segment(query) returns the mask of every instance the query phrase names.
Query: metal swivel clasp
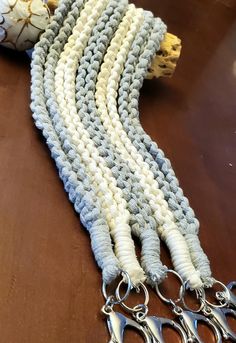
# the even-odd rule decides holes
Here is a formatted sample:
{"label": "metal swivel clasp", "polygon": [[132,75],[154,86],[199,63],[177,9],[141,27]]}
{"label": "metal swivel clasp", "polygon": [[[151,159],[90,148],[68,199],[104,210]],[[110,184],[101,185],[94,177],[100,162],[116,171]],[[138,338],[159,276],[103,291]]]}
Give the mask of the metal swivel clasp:
{"label": "metal swivel clasp", "polygon": [[[173,321],[165,318],[161,318],[154,316],[148,316],[148,312],[149,294],[147,289],[143,283],[140,283],[136,289],[138,293],[142,290],[144,294],[145,298],[143,303],[137,305],[132,308],[126,305],[123,300],[120,304],[126,312],[130,313],[136,321],[138,325],[142,325],[145,333],[148,333],[152,343],[165,343],[163,335],[163,331],[164,327],[169,326],[178,333],[181,338],[181,343],[188,343],[187,337],[182,327]],[[120,290],[120,285],[117,286],[116,293],[116,298],[121,301]]]}
{"label": "metal swivel clasp", "polygon": [[[199,334],[198,329],[198,323],[201,322],[205,323],[214,333],[216,343],[221,343],[222,339],[220,331],[215,323],[211,321],[208,317],[199,313],[203,307],[202,301],[200,307],[197,311],[193,311],[188,308],[184,300],[185,292],[187,288],[187,282],[184,282],[180,275],[174,271],[170,270],[169,269],[169,273],[175,274],[179,280],[181,284],[179,294],[179,298],[175,300],[166,298],[160,290],[158,285],[156,285],[156,289],[157,293],[161,300],[168,304],[172,306],[172,310],[179,320],[183,329],[185,330],[187,337],[187,343],[204,343]],[[178,305],[179,303],[183,303],[184,309]]]}
{"label": "metal swivel clasp", "polygon": [[236,334],[230,327],[227,320],[227,315],[231,315],[235,317],[236,319],[236,312],[233,310],[229,308],[221,308],[211,307],[207,306],[203,311],[204,314],[218,327],[221,332],[224,339],[231,339],[231,340],[236,342]]}
{"label": "metal swivel clasp", "polygon": [[117,312],[111,311],[107,312],[107,309],[103,309],[102,311],[107,317],[107,322],[109,331],[111,336],[111,341],[110,339],[109,343],[123,343],[124,341],[124,333],[126,328],[129,327],[134,329],[140,333],[143,337],[145,339],[145,343],[152,343],[151,337],[149,336],[144,327],[133,320],[128,318],[122,314]]}
{"label": "metal swivel clasp", "polygon": [[[223,298],[220,297],[220,304],[214,304],[207,300],[205,291],[206,290],[202,289],[198,291],[198,295],[201,301],[202,305],[202,313],[214,323],[220,331],[224,339],[229,339],[236,342],[236,334],[230,327],[227,319],[227,315],[230,315],[236,317],[236,311],[227,307],[231,296],[230,292],[226,286],[222,282],[215,280],[215,284],[217,284],[224,288],[224,292],[217,292],[216,297],[218,300],[219,294],[224,294]],[[228,287],[233,287],[234,285]]]}
{"label": "metal swivel clasp", "polygon": [[102,307],[102,313],[106,315],[108,328],[111,338],[109,343],[124,343],[124,334],[127,327],[131,328],[138,332],[144,339],[144,343],[153,343],[148,333],[145,328],[134,320],[128,318],[124,315],[120,313],[114,311],[113,308],[116,305],[122,305],[123,303],[128,297],[133,287],[129,275],[125,272],[123,272],[123,278],[118,285],[116,293],[119,293],[120,286],[124,283],[127,285],[127,290],[124,296],[120,297],[114,296],[107,296],[106,287],[104,283],[102,288],[103,294],[106,300],[106,304]]}
{"label": "metal swivel clasp", "polygon": [[221,335],[216,325],[209,319],[203,315],[189,311],[183,309],[179,307],[175,307],[173,311],[178,316],[181,323],[187,334],[188,338],[188,342],[204,343],[199,335],[198,330],[198,323],[201,322],[205,323],[207,325],[211,328],[214,333],[215,337],[217,343],[221,343],[222,341]]}
{"label": "metal swivel clasp", "polygon": [[154,342],[162,343],[166,343],[165,342],[163,335],[163,330],[166,326],[170,327],[174,330],[180,335],[182,343],[188,343],[188,339],[186,334],[182,327],[173,320],[167,319],[168,318],[163,318],[152,316],[150,316],[140,321],[147,329],[149,333],[154,340]]}

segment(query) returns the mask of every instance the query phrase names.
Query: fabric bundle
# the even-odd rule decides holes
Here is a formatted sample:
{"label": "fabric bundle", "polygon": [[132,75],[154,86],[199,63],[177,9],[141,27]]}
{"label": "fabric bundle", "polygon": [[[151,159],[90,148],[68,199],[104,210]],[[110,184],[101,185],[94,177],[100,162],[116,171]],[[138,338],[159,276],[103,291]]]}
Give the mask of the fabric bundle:
{"label": "fabric bundle", "polygon": [[[175,269],[192,288],[209,287],[213,282],[208,259],[202,249],[198,238],[199,224],[180,186],[169,161],[161,150],[144,131],[140,123],[138,107],[139,93],[151,63],[158,50],[166,32],[166,27],[160,18],[154,18],[153,14],[138,8],[124,0],[61,0],[50,23],[35,47],[32,62],[32,102],[31,106],[36,125],[42,132],[57,166],[70,200],[90,235],[92,247],[96,260],[102,270],[104,283],[109,283],[125,270],[130,276],[134,285],[146,280],[151,284],[161,282],[166,275],[167,269],[160,260],[160,238],[164,241],[169,249]],[[141,245],[141,256],[139,260],[136,255],[133,235],[139,238]]]}

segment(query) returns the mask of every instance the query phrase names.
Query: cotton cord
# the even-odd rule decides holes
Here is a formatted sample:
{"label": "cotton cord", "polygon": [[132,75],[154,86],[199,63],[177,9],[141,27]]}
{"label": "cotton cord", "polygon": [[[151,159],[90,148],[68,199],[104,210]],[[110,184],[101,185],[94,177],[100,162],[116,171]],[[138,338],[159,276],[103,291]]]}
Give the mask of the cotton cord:
{"label": "cotton cord", "polygon": [[[69,195],[70,200],[74,203],[75,210],[80,214],[81,221],[88,230],[90,234],[91,242],[95,257],[99,266],[102,268],[104,282],[109,283],[119,275],[120,271],[120,265],[114,253],[107,223],[97,202],[97,199],[88,177],[80,162],[80,156],[76,154],[73,166],[70,161],[70,154],[67,154],[67,150],[64,151],[62,142],[65,137],[65,129],[58,114],[58,105],[55,98],[55,84],[53,81],[53,65],[58,58],[60,49],[63,44],[70,33],[70,24],[74,24],[74,16],[78,17],[81,9],[83,5],[83,1],[76,1],[63,26],[63,22],[74,0],[70,1],[66,0],[60,2],[59,6],[56,10],[52,21],[36,46],[33,55],[31,69],[32,81],[31,92],[32,100],[31,107],[36,125],[42,132],[51,151],[53,157],[59,170],[59,174]],[[50,78],[46,73],[46,86],[44,89],[44,65],[50,47],[50,53],[48,56],[48,68],[47,72],[52,74]],[[48,103],[50,106],[50,113],[48,110],[44,91],[48,89],[47,86],[50,86],[52,91]],[[52,44],[57,35],[57,40]],[[64,144],[67,144],[65,140]]]}
{"label": "cotton cord", "polygon": [[[89,133],[99,151],[100,155],[104,157],[107,165],[111,170],[114,177],[117,181],[118,187],[122,189],[123,194],[128,204],[128,208],[131,215],[130,223],[133,233],[140,238],[142,246],[142,264],[146,274],[153,282],[159,282],[165,277],[167,268],[163,266],[160,260],[160,242],[157,233],[154,231],[157,225],[155,220],[151,214],[151,209],[145,197],[143,197],[143,193],[138,181],[129,169],[125,160],[122,160],[119,154],[113,146],[102,124],[98,115],[94,96],[95,92],[97,75],[105,53],[110,40],[111,32],[114,36],[113,24],[113,20],[116,19],[116,13],[109,19],[112,14],[111,8],[109,8],[106,14],[107,26],[103,20],[103,16],[98,22],[89,41],[88,45],[81,60],[77,75],[77,95],[77,110],[86,129]],[[149,33],[148,29],[152,28],[153,20],[153,15],[145,11],[145,23],[141,29],[144,35]],[[112,6],[116,6],[116,2],[112,1]]]}
{"label": "cotton cord", "polygon": [[[65,188],[83,224],[90,234],[92,248],[96,259],[103,272],[103,280],[108,284],[120,274],[122,269],[129,273],[133,284],[137,285],[146,280],[152,284],[161,282],[166,275],[167,269],[160,261],[160,238],[168,245],[175,270],[194,288],[211,285],[213,281],[208,260],[201,247],[198,237],[199,224],[180,187],[169,161],[164,154],[143,130],[139,121],[138,102],[140,89],[151,62],[158,50],[166,32],[166,27],[160,18],[154,18],[151,13],[127,4],[127,0],[61,0],[46,30],[35,47],[32,62],[32,84],[31,88],[33,116],[37,127],[42,131],[58,169]],[[141,254],[140,263],[137,257],[132,234],[137,235],[141,244]]]}
{"label": "cotton cord", "polygon": [[[99,2],[92,0],[87,2],[75,27],[72,34],[69,39],[69,44],[66,44],[63,52],[56,69],[55,79],[56,85],[56,95],[63,119],[66,126],[72,142],[76,146],[78,155],[79,153],[87,171],[90,176],[102,208],[109,224],[111,232],[115,245],[115,251],[122,268],[128,272],[135,284],[145,279],[143,270],[141,268],[137,259],[133,240],[131,236],[131,230],[129,224],[130,213],[127,209],[127,204],[122,195],[122,191],[117,186],[117,182],[112,176],[111,170],[107,167],[105,161],[100,155],[95,145],[77,114],[75,99],[75,89],[76,69],[91,32],[95,22],[108,2],[107,0]],[[126,25],[128,21],[135,13],[135,6],[133,11],[128,10],[126,15],[123,21]],[[75,43],[71,48],[70,44],[73,40]]]}
{"label": "cotton cord", "polygon": [[133,46],[129,53],[125,68],[120,83],[118,103],[120,119],[124,129],[131,141],[143,158],[148,164],[163,193],[171,211],[172,211],[179,230],[184,236],[189,249],[192,260],[195,267],[199,272],[205,286],[210,287],[215,282],[211,275],[210,263],[206,255],[202,250],[198,236],[199,227],[199,223],[195,216],[194,212],[189,205],[188,199],[185,197],[169,161],[164,155],[163,151],[151,139],[145,132],[140,124],[139,117],[138,103],[139,99],[139,91],[142,86],[145,75],[146,75],[154,54],[160,49],[160,40],[159,38],[160,32],[158,29],[153,31],[144,49],[143,46],[143,40],[140,35],[141,42],[134,42]]}
{"label": "cotton cord", "polygon": [[[169,248],[174,266],[177,271],[183,278],[188,280],[191,287],[196,288],[201,287],[202,283],[198,273],[193,265],[191,258],[185,239],[176,226],[172,212],[169,210],[168,205],[164,198],[164,196],[148,165],[143,159],[128,137],[121,124],[119,118],[116,101],[120,78],[124,65],[134,37],[132,29],[127,34],[126,27],[122,30],[120,26],[108,49],[98,78],[96,96],[98,110],[103,124],[110,136],[111,141],[116,147],[123,159],[127,161],[132,171],[140,181],[140,184],[143,189],[144,194],[147,198],[154,212],[154,215],[158,223],[158,232]],[[161,20],[157,18],[156,24],[159,34],[159,42],[163,37],[165,27]]]}

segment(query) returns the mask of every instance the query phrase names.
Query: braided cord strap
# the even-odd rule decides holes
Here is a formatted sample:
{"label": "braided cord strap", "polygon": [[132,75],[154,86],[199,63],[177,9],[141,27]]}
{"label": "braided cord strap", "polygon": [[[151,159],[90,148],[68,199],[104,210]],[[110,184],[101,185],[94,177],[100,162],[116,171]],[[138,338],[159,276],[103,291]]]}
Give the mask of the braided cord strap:
{"label": "braided cord strap", "polygon": [[[74,16],[78,17],[83,5],[83,1],[76,1],[75,7],[68,13],[71,5],[74,1],[65,0],[60,3],[51,22],[46,31],[42,36],[39,43],[35,47],[31,67],[32,83],[31,92],[32,100],[31,107],[36,125],[42,132],[50,149],[59,171],[60,176],[69,195],[70,200],[74,203],[75,209],[80,215],[81,220],[90,233],[91,241],[94,254],[98,264],[103,269],[103,278],[106,283],[110,283],[120,272],[120,265],[114,253],[107,223],[98,204],[94,190],[91,186],[91,182],[81,164],[79,155],[73,155],[73,152],[69,153],[70,150],[65,139],[65,130],[60,119],[58,111],[58,104],[53,96],[55,89],[55,84],[53,80],[53,70],[49,68],[46,75],[47,81],[44,89],[44,64],[50,47],[50,53],[48,56],[48,65],[55,62],[59,55],[60,47],[66,40],[70,34],[70,30],[69,26],[74,23]],[[52,91],[50,100],[45,97],[45,91],[50,89],[49,84]],[[69,16],[62,27],[66,15]],[[57,40],[51,45],[58,34]],[[74,164],[70,162],[75,157]]]}
{"label": "braided cord strap", "polygon": [[[192,288],[196,288],[201,287],[202,283],[198,273],[193,265],[187,244],[183,236],[177,227],[172,213],[168,207],[168,203],[165,201],[163,193],[159,188],[158,183],[149,167],[132,143],[123,128],[119,118],[116,99],[121,74],[134,37],[132,27],[129,32],[118,30],[109,47],[102,66],[98,78],[96,96],[98,110],[103,124],[110,136],[111,141],[119,152],[124,160],[128,162],[129,166],[134,174],[139,180],[144,193],[153,209],[153,213],[158,224],[158,232],[169,248],[175,268],[185,280],[188,280]],[[159,31],[159,40],[164,37],[165,27],[160,19],[156,19],[154,30]]]}
{"label": "braided cord strap", "polygon": [[[98,115],[95,100],[96,83],[99,70],[111,38],[114,34],[114,20],[117,21],[117,11],[119,10],[116,1],[111,1],[111,7],[109,7],[105,14],[107,20],[105,24],[102,16],[95,27],[85,50],[78,69],[76,86],[77,90],[77,111],[86,129],[89,133],[90,137],[94,141],[99,153],[106,160],[106,165],[110,168],[119,188],[121,188],[125,199],[128,205],[128,209],[131,215],[130,222],[133,233],[140,238],[142,245],[142,264],[146,274],[153,282],[159,282],[165,277],[167,268],[163,266],[160,260],[160,244],[158,236],[155,230],[157,224],[152,215],[151,207],[144,196],[138,180],[132,173],[125,160],[123,160],[112,144],[110,140],[109,136],[106,132]],[[153,24],[153,16],[149,13],[145,13],[145,21],[137,35],[147,35],[151,29]]]}
{"label": "braided cord strap", "polygon": [[[151,13],[128,4],[128,0],[61,0],[50,23],[35,47],[32,62],[32,101],[31,106],[36,125],[42,131],[59,171],[60,176],[71,201],[83,224],[90,233],[92,248],[98,264],[102,268],[104,283],[109,283],[119,275],[122,269],[126,271],[135,285],[146,280],[152,284],[161,282],[166,275],[167,269],[160,261],[160,237],[169,248],[175,270],[194,288],[211,285],[213,281],[208,260],[201,247],[198,237],[199,224],[180,187],[169,161],[158,147],[143,130],[139,120],[138,103],[140,89],[153,57],[157,52],[166,32],[166,27],[160,18],[154,18]],[[141,258],[139,263],[136,253],[132,233],[138,237],[141,243]]]}
{"label": "braided cord strap", "polygon": [[160,48],[160,30],[154,30],[144,48],[143,47],[143,38],[140,42],[134,43],[130,51],[120,83],[118,100],[120,121],[122,122],[123,128],[137,150],[148,164],[164,195],[169,207],[173,214],[178,228],[185,238],[194,265],[199,272],[205,286],[210,288],[214,281],[211,275],[210,263],[206,255],[202,250],[198,236],[199,227],[199,223],[193,211],[189,205],[188,199],[185,197],[169,161],[165,156],[163,152],[151,138],[144,131],[139,120],[139,112],[138,108],[139,94],[140,89],[153,57]]}
{"label": "braided cord strap", "polygon": [[[144,273],[140,266],[136,257],[134,243],[131,236],[131,230],[129,224],[130,213],[127,209],[127,204],[123,197],[122,192],[117,186],[117,182],[112,176],[111,170],[107,167],[105,161],[100,155],[94,143],[90,138],[88,133],[77,114],[75,98],[75,83],[77,66],[92,30],[93,26],[104,8],[108,4],[107,0],[98,2],[95,0],[89,0],[86,4],[68,42],[66,45],[56,68],[55,80],[56,84],[56,94],[61,113],[71,141],[76,146],[77,152],[80,155],[87,172],[91,179],[95,189],[98,199],[106,217],[110,228],[111,235],[115,244],[115,252],[120,262],[123,269],[127,271],[135,284],[144,281]],[[123,20],[126,25],[134,13],[128,10]],[[82,18],[87,18],[87,22],[83,22]],[[69,44],[74,41],[73,47]]]}

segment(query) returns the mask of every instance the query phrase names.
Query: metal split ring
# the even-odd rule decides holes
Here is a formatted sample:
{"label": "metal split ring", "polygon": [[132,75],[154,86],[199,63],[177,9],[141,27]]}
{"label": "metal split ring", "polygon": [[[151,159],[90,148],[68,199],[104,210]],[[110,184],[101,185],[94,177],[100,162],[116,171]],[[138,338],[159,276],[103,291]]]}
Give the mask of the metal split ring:
{"label": "metal split ring", "polygon": [[149,301],[149,293],[146,287],[143,283],[140,282],[138,286],[137,288],[136,286],[136,289],[139,293],[140,288],[144,291],[145,299],[143,304],[141,304],[137,305],[132,308],[126,305],[124,302],[127,298],[127,296],[125,300],[124,301],[124,297],[121,297],[120,294],[120,288],[123,283],[123,281],[121,281],[118,286],[116,290],[116,297],[119,301],[119,303],[127,312],[131,313],[146,312]]}
{"label": "metal split ring", "polygon": [[177,303],[181,302],[182,299],[181,294],[181,288],[183,287],[184,283],[183,279],[182,278],[176,271],[172,270],[168,270],[167,273],[169,273],[173,274],[180,280],[181,284],[180,290],[179,293],[179,298],[174,300],[166,298],[161,292],[158,284],[155,285],[156,291],[158,295],[162,301],[168,304],[175,305]]}
{"label": "metal split ring", "polygon": [[[108,296],[107,291],[106,289],[107,285],[104,281],[102,287],[102,292],[105,299],[112,305],[116,305],[121,303],[125,301],[128,297],[133,287],[130,276],[129,275],[127,272],[122,270],[121,273],[122,276],[123,274],[123,278],[119,283],[118,287],[120,288],[121,284],[125,283],[126,285],[127,283],[127,288],[126,292],[123,297],[118,298],[117,295],[112,295]],[[117,291],[116,292],[117,294]]]}
{"label": "metal split ring", "polygon": [[[229,301],[230,301],[230,291],[227,286],[223,283],[217,280],[215,280],[214,285],[217,285],[215,284],[222,286],[224,294],[225,294],[225,298],[223,303],[219,304],[219,305],[211,303],[209,300],[207,300],[206,296],[205,299],[205,303],[214,308],[223,308],[227,306]],[[219,293],[220,292],[216,292],[216,299],[217,297],[217,293]]]}
{"label": "metal split ring", "polygon": [[181,301],[185,309],[194,313],[199,313],[204,309],[206,301],[206,296],[205,292],[203,288],[199,289],[193,290],[195,293],[198,300],[200,297],[200,305],[198,309],[196,310],[195,310],[191,308],[186,304],[185,297],[186,290],[188,289],[188,281],[185,281],[183,285],[181,286],[180,291],[180,295]]}

